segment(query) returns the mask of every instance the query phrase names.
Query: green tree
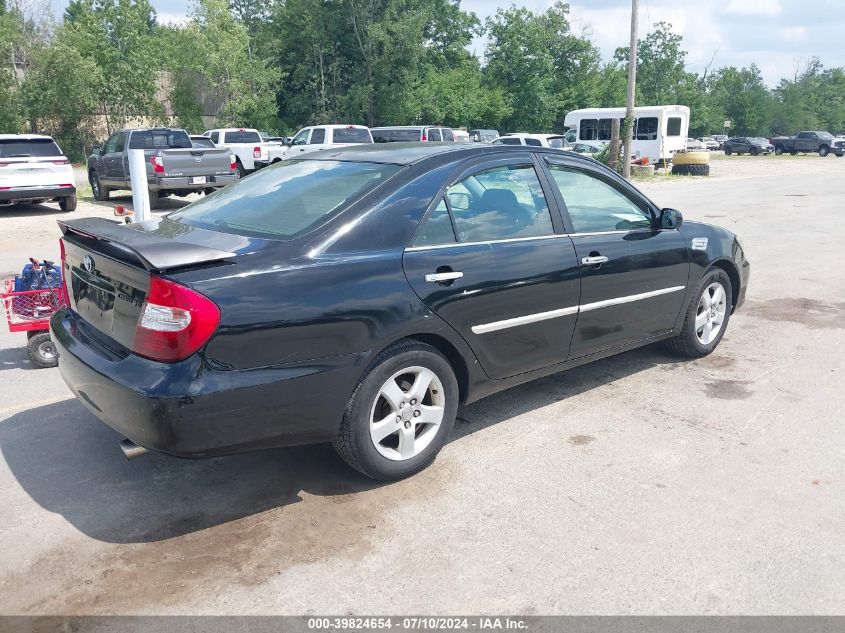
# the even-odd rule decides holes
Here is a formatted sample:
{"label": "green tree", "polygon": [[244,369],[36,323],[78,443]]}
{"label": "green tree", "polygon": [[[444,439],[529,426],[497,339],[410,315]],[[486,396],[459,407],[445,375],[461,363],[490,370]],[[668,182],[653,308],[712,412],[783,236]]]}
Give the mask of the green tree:
{"label": "green tree", "polygon": [[753,64],[747,68],[725,67],[716,71],[709,81],[709,99],[711,106],[716,113],[711,130],[720,130],[724,120],[731,120],[731,132],[739,135],[754,136],[768,135],[771,121],[773,103],[770,91],[764,84],[760,70]]}

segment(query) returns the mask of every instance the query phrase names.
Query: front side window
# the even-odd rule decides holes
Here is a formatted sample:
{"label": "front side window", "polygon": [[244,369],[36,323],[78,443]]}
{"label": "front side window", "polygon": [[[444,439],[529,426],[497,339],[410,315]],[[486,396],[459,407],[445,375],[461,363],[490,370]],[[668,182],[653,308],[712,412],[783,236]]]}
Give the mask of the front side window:
{"label": "front side window", "polygon": [[679,117],[669,117],[667,123],[667,136],[674,137],[681,136],[681,127],[682,119]]}
{"label": "front side window", "polygon": [[444,128],[440,131],[442,132],[443,141],[450,142],[454,142],[455,140],[454,134],[452,130],[448,128]]}
{"label": "front side window", "polygon": [[325,141],[325,128],[315,128],[312,132],[310,139],[309,144],[323,144]]}
{"label": "front side window", "polygon": [[295,135],[292,141],[292,146],[298,146],[307,144],[308,136],[310,132],[310,128],[305,128]]}
{"label": "front side window", "polygon": [[434,142],[438,142],[442,140],[441,134],[439,129],[428,129],[428,141]]}
{"label": "front side window", "polygon": [[549,168],[554,180],[560,191],[576,233],[584,233],[644,229],[651,228],[651,215],[623,193],[608,183],[583,171],[559,165],[551,164]]}
{"label": "front side window", "polygon": [[331,216],[341,212],[400,170],[402,166],[372,163],[305,160],[286,160],[259,171],[247,178],[238,180],[213,195],[199,200],[167,216],[171,220],[202,228],[254,237],[285,240],[305,233]]}
{"label": "front side window", "polygon": [[476,173],[449,187],[447,193],[452,209],[453,220],[459,241],[468,242],[539,236],[553,234],[550,212],[538,178],[532,165],[521,164],[491,168]]}
{"label": "front side window", "polygon": [[656,140],[658,132],[658,119],[655,117],[642,117],[637,120],[636,133],[636,140]]}
{"label": "front side window", "polygon": [[525,141],[526,145],[531,146],[542,146],[542,142],[538,139],[530,138],[526,138]]}
{"label": "front side window", "polygon": [[579,139],[585,141],[597,140],[597,133],[598,119],[583,119],[579,127]]}

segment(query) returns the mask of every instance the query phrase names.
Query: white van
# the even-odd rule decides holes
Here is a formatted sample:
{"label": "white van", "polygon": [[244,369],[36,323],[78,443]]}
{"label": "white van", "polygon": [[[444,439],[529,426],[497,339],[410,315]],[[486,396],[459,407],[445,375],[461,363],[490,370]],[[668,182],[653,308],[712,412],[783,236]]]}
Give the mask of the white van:
{"label": "white van", "polygon": [[[632,152],[636,157],[647,156],[652,163],[663,163],[671,161],[673,152],[685,149],[689,126],[690,112],[689,107],[678,105],[648,106],[634,107],[635,122]],[[575,110],[566,115],[564,123],[568,129],[567,140],[587,144],[596,147],[602,147],[610,142],[612,121],[615,117],[620,119],[620,127],[624,120],[626,108],[596,108]]]}

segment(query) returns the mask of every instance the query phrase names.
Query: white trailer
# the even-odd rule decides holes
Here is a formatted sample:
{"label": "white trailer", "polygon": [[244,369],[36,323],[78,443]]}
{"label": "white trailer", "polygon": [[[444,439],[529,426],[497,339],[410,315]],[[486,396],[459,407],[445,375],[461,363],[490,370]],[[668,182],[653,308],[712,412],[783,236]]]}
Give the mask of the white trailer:
{"label": "white trailer", "polygon": [[[678,105],[644,106],[635,108],[635,122],[632,149],[632,155],[639,157],[647,156],[652,163],[660,163],[671,162],[673,153],[684,149],[689,130],[690,112],[689,107]],[[566,136],[570,143],[583,143],[596,147],[602,147],[610,142],[612,122],[614,118],[620,119],[620,130],[626,111],[624,107],[617,108],[594,108],[571,111],[566,115],[564,123],[568,129]]]}

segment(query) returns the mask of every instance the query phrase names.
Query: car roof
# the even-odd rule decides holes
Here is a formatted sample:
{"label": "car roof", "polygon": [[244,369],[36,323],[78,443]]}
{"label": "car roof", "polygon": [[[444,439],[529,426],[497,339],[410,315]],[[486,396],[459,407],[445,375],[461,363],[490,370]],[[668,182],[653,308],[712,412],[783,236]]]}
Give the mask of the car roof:
{"label": "car roof", "polygon": [[36,140],[43,139],[52,140],[52,136],[37,134],[0,134],[0,140]]}
{"label": "car roof", "polygon": [[386,129],[409,130],[428,128],[448,128],[448,126],[436,125],[420,124],[422,125],[400,126],[376,126],[369,129],[377,129],[382,130]]}
{"label": "car roof", "polygon": [[452,157],[456,160],[466,158],[518,151],[541,151],[548,154],[570,156],[572,152],[564,152],[556,149],[508,145],[494,145],[486,143],[454,142],[432,143],[409,142],[407,143],[381,143],[358,145],[310,153],[301,156],[301,160],[338,160],[354,162],[368,162],[403,165],[410,165],[437,156]]}

